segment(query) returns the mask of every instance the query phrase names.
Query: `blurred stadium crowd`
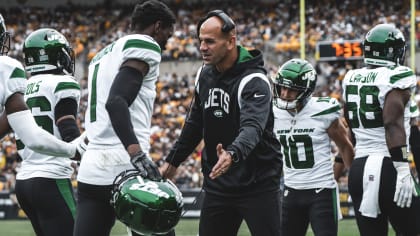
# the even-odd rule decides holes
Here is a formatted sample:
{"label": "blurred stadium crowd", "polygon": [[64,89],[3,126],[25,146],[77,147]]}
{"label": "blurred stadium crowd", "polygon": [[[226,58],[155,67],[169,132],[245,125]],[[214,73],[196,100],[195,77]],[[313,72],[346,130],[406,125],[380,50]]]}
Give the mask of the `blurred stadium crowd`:
{"label": "blurred stadium crowd", "polygon": [[[163,60],[176,62],[200,60],[196,35],[196,22],[207,12],[215,8],[223,9],[235,20],[240,44],[250,48],[257,48],[263,51],[267,59],[266,67],[272,77],[276,71],[278,66],[288,59],[300,56],[299,27],[299,1],[288,0],[269,3],[256,1],[210,1],[206,2],[174,1],[168,5],[177,13],[178,18],[174,35],[168,42],[167,48],[163,53]],[[346,40],[361,39],[370,27],[378,23],[393,23],[404,32],[408,44],[415,43],[417,51],[420,47],[420,12],[416,24],[416,42],[409,42],[410,16],[410,8],[409,1],[380,1],[357,0],[353,1],[329,0],[307,1],[306,10],[306,31],[305,38],[307,59],[315,65],[319,75],[316,96],[332,96],[341,99],[341,81],[346,71],[358,65],[361,61],[344,61],[316,62],[315,55],[316,42],[324,40]],[[87,103],[87,87],[86,68],[91,58],[103,47],[126,33],[128,29],[131,7],[122,5],[107,4],[93,7],[67,5],[52,9],[27,7],[4,9],[0,10],[6,20],[8,31],[12,33],[12,50],[8,55],[22,61],[22,48],[25,37],[34,30],[43,27],[55,28],[66,36],[72,43],[78,62],[82,67],[75,69],[84,71],[79,79],[82,90],[82,97],[79,116],[80,128],[84,127],[84,115]],[[152,147],[150,155],[159,163],[167,154],[179,134],[191,101],[194,84],[195,71],[174,71],[161,74],[157,87],[158,91],[152,127],[153,134],[151,138]],[[0,143],[0,191],[13,191],[15,174],[19,169],[19,162],[13,134],[9,134]],[[193,188],[201,186],[200,158],[200,147],[180,168],[175,181],[179,188]],[[416,95],[417,101],[420,106],[420,95]],[[419,89],[415,92],[419,94]]]}

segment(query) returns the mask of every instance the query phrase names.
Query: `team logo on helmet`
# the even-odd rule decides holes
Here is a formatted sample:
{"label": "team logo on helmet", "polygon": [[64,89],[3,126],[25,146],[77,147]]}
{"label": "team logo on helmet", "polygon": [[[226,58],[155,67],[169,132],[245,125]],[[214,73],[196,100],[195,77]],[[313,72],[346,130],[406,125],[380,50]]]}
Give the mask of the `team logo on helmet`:
{"label": "team logo on helmet", "polygon": [[174,184],[169,180],[154,181],[141,177],[137,170],[129,170],[123,172],[115,178],[111,203],[115,210],[116,217],[133,231],[143,235],[167,233],[174,228],[180,219],[183,208],[183,201],[182,194]]}
{"label": "team logo on helmet", "polygon": [[33,74],[45,72],[48,73],[56,73],[73,74],[75,69],[75,63],[74,52],[64,35],[53,29],[44,28],[32,32],[25,40],[23,47],[25,66],[26,71]]}
{"label": "team logo on helmet", "polygon": [[[274,87],[274,103],[278,108],[288,110],[295,109],[298,104],[304,105],[309,99],[313,92],[315,88],[317,79],[317,75],[316,71],[313,67],[308,61],[300,59],[291,59],[282,65],[279,69],[273,81],[275,86]],[[295,100],[290,101],[281,99],[281,89],[284,87],[299,91],[298,95]]]}

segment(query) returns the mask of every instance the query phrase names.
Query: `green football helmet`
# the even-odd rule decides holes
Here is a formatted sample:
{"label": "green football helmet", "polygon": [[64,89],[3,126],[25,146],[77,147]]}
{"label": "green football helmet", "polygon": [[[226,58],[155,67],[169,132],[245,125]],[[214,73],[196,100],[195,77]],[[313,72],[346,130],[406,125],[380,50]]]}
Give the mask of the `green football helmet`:
{"label": "green football helmet", "polygon": [[[276,76],[273,80],[274,84],[274,104],[280,109],[290,110],[291,109],[296,109],[297,105],[300,104],[305,105],[311,96],[315,88],[317,79],[317,75],[316,71],[313,67],[308,61],[301,59],[291,59],[282,65],[277,72]],[[299,92],[296,99],[292,100],[293,101],[281,99],[281,89],[284,87],[295,90]]]}
{"label": "green football helmet", "polygon": [[7,31],[4,19],[2,15],[0,13],[0,55],[7,55],[8,52],[10,48],[10,33],[8,32]]}
{"label": "green football helmet", "polygon": [[405,39],[403,33],[392,24],[379,24],[374,27],[366,34],[364,42],[364,61],[366,64],[378,66],[389,66],[402,65],[404,61],[405,57],[405,53],[406,47]]}
{"label": "green football helmet", "polygon": [[119,174],[115,179],[111,203],[115,210],[117,219],[121,221],[132,230],[142,235],[157,234],[163,234],[168,232],[176,226],[180,219],[183,208],[183,198],[181,193],[175,185],[169,180],[154,181],[141,177],[139,171],[135,170],[128,170]]}
{"label": "green football helmet", "polygon": [[47,73],[61,74],[61,73],[73,75],[75,70],[75,63],[74,52],[71,47],[65,36],[54,29],[46,28],[42,28],[31,33],[25,40],[23,47],[24,59],[26,67],[25,68],[27,72],[32,74]]}

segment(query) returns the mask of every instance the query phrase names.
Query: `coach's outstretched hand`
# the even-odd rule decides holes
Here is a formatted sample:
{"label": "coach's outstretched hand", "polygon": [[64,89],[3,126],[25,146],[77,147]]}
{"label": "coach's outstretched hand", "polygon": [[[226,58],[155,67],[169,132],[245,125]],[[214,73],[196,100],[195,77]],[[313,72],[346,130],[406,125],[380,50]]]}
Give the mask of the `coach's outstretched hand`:
{"label": "coach's outstretched hand", "polygon": [[158,169],[155,163],[149,158],[147,156],[143,151],[140,151],[131,157],[131,162],[134,167],[139,171],[142,177],[150,179],[154,181],[160,181],[162,178]]}

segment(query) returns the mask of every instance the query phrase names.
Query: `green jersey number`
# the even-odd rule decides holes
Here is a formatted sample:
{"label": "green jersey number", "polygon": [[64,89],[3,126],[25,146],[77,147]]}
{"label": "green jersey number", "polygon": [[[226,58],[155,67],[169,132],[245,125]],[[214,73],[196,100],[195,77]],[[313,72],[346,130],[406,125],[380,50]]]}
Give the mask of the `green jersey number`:
{"label": "green jersey number", "polygon": [[[32,114],[34,108],[38,108],[42,112],[47,112],[52,110],[51,105],[47,98],[43,96],[37,96],[39,97],[33,97],[29,98],[26,102],[28,107],[32,110]],[[42,127],[43,129],[52,134],[53,134],[54,124],[52,119],[47,115],[34,115],[34,119],[38,125]],[[16,140],[17,148],[19,150],[23,149],[24,145],[20,140]]]}
{"label": "green jersey number", "polygon": [[[26,102],[28,106],[32,111],[33,113],[33,108],[39,108],[41,112],[44,112],[51,111],[51,105],[47,98],[43,96],[38,96],[40,97],[33,97],[29,98]],[[34,118],[37,124],[50,133],[53,134],[53,126],[54,124],[52,119],[47,115],[34,115]]]}
{"label": "green jersey number", "polygon": [[96,89],[97,81],[97,75],[99,68],[99,63],[95,65],[92,78],[91,90],[90,97],[90,122],[95,122],[96,120],[96,115],[97,97],[97,87]]}
{"label": "green jersey number", "polygon": [[[350,124],[351,128],[359,128],[361,124],[365,128],[375,128],[383,126],[382,109],[380,106],[378,95],[379,95],[379,88],[375,86],[369,86],[367,85],[360,87],[360,90],[357,85],[346,85],[346,100],[347,112],[352,114],[352,116],[349,116]],[[348,100],[350,95],[353,95],[359,98],[360,105],[356,102]]]}
{"label": "green jersey number", "polygon": [[[301,169],[306,169],[314,167],[314,160],[313,145],[311,137],[308,135],[292,135],[288,137],[285,135],[280,135],[280,143],[282,144],[285,163],[288,168]],[[299,159],[298,152],[298,144],[301,143],[305,153],[305,159]]]}

